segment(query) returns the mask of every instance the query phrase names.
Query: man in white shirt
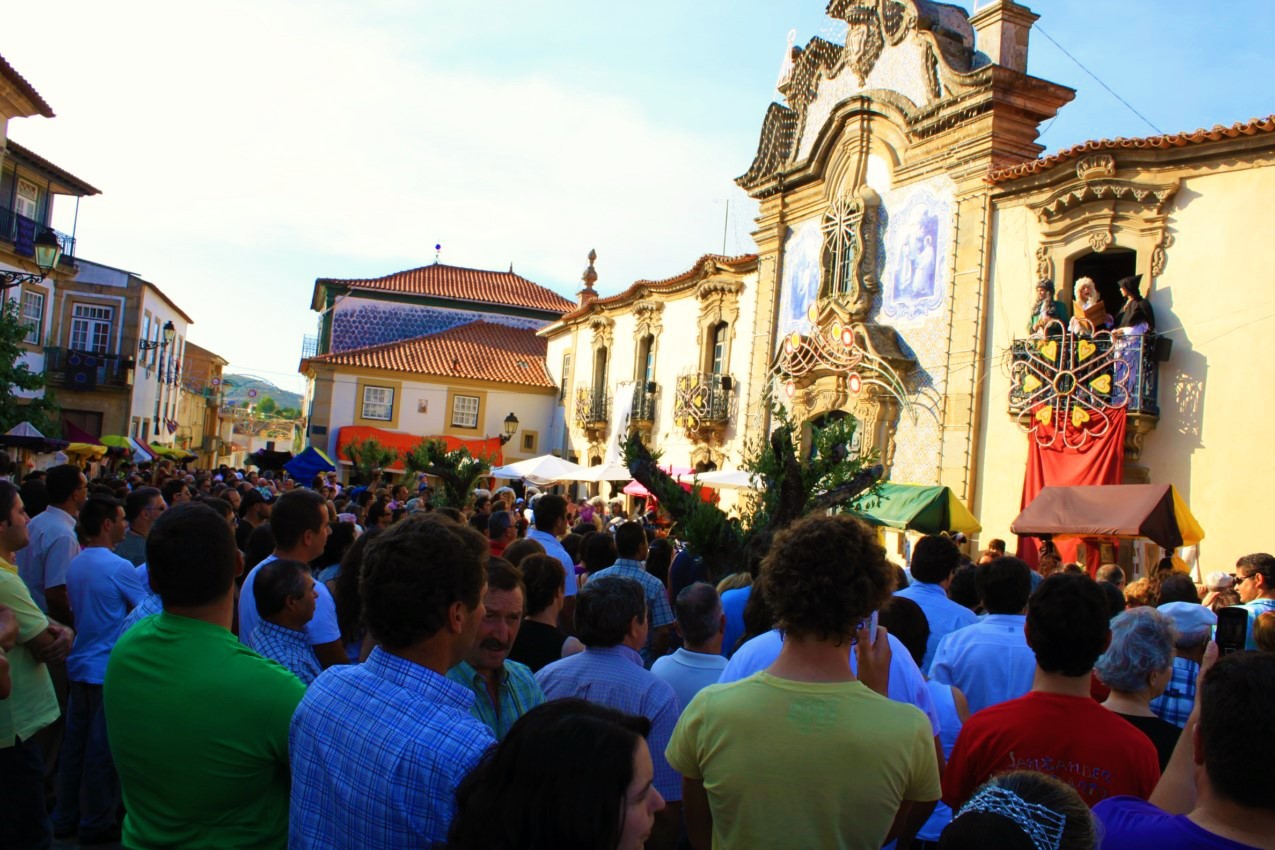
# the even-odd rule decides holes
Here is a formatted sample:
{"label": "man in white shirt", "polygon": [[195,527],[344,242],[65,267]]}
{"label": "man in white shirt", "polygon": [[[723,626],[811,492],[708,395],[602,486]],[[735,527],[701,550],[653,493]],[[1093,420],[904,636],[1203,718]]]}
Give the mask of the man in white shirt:
{"label": "man in white shirt", "polygon": [[717,683],[727,663],[721,652],[725,619],[720,599],[714,587],[708,583],[698,582],[686,587],[679,593],[675,602],[676,624],[685,644],[672,654],[657,658],[650,672],[670,683],[677,695],[680,710],[684,710],[696,693],[708,685]]}
{"label": "man in white shirt", "polygon": [[[264,565],[277,559],[298,561],[307,565],[323,553],[330,530],[325,502],[316,491],[299,488],[284,494],[275,502],[271,513],[270,526],[276,541],[275,551],[251,570],[243,582],[239,600],[239,637],[241,642],[248,643],[260,621],[253,587],[256,576]],[[315,654],[324,668],[349,662],[337,623],[334,599],[324,583],[318,582],[314,587],[316,594],[316,609],[313,617],[305,626]]]}
{"label": "man in white shirt", "polygon": [[912,583],[909,587],[896,591],[896,595],[911,599],[921,607],[931,628],[921,669],[929,674],[940,639],[955,631],[974,624],[978,618],[971,610],[948,598],[947,591],[953,574],[960,562],[960,553],[955,543],[945,537],[930,534],[918,541],[912,553],[911,566]]}
{"label": "man in white shirt", "polygon": [[559,620],[561,627],[569,633],[574,632],[573,621],[577,589],[574,562],[559,541],[568,532],[567,502],[563,497],[551,494],[539,496],[535,503],[534,516],[534,527],[528,530],[526,538],[539,542],[545,549],[545,553],[559,560],[566,573],[564,593],[565,597]]}
{"label": "man in white shirt", "polygon": [[76,520],[80,509],[88,497],[88,480],[75,464],[63,464],[49,469],[45,481],[50,503],[46,510],[31,520],[28,527],[31,542],[17,555],[19,573],[40,609],[61,623],[72,624],[72,617],[66,591],[66,573],[72,558],[79,554],[80,548],[75,530]]}
{"label": "man in white shirt", "polygon": [[989,614],[977,623],[950,634],[939,644],[931,670],[932,679],[942,684],[955,685],[967,697],[970,715],[989,706],[1022,696],[1031,690],[1036,666],[1035,655],[1027,643],[1025,632],[1027,602],[1031,592],[1031,571],[1025,562],[1011,556],[1003,556],[977,568],[975,580],[980,599]]}

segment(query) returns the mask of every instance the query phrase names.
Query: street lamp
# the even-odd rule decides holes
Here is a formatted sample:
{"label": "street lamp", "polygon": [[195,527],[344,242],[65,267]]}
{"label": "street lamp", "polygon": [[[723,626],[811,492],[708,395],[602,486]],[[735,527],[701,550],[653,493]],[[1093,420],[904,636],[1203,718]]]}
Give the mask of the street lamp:
{"label": "street lamp", "polygon": [[162,328],[162,340],[156,341],[143,340],[139,341],[139,350],[146,351],[165,348],[172,343],[175,336],[175,328],[173,323],[170,319]]}
{"label": "street lamp", "polygon": [[519,425],[519,420],[512,411],[504,420],[504,434],[500,437],[501,445],[507,444],[511,440],[518,429]]}
{"label": "street lamp", "polygon": [[8,271],[0,271],[0,291],[5,290],[29,283],[34,284],[40,283],[49,275],[59,262],[62,252],[61,245],[55,232],[47,226],[33,242],[35,262],[39,270],[39,274]]}

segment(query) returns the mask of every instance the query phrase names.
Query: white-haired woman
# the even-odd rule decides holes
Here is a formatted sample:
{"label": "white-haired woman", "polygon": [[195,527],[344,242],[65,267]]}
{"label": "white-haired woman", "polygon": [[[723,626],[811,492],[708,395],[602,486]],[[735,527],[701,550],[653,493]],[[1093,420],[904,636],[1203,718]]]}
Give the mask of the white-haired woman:
{"label": "white-haired woman", "polygon": [[1113,323],[1112,317],[1106,310],[1105,305],[1099,295],[1094,281],[1088,277],[1081,277],[1074,284],[1073,316],[1069,324],[1069,331],[1076,335],[1090,336],[1100,330],[1109,329]]}
{"label": "white-haired woman", "polygon": [[1156,747],[1160,760],[1161,771],[1165,768],[1182,730],[1156,716],[1150,706],[1151,701],[1162,694],[1170,682],[1177,635],[1172,620],[1154,608],[1140,607],[1124,611],[1111,621],[1111,644],[1095,665],[1095,673],[1112,691],[1103,705],[1121,716],[1146,735]]}

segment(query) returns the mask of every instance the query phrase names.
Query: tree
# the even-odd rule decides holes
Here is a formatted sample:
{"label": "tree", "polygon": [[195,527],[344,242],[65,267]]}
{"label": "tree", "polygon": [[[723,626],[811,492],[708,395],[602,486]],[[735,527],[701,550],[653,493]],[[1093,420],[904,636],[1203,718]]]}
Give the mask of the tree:
{"label": "tree", "polygon": [[16,391],[35,392],[45,388],[44,376],[31,371],[19,358],[27,351],[22,345],[30,326],[22,320],[18,299],[3,298],[3,308],[0,312],[0,434],[24,421],[28,421],[47,437],[58,437],[62,433],[60,408],[50,391],[46,389],[42,398],[27,399],[19,396]]}
{"label": "tree", "polygon": [[301,418],[301,412],[298,408],[290,407],[279,407],[275,413],[276,417],[284,419],[293,420]]}
{"label": "tree", "polygon": [[274,399],[270,396],[263,396],[257,404],[256,411],[263,416],[269,416],[277,411],[278,407]]}
{"label": "tree", "polygon": [[478,480],[491,472],[490,458],[472,455],[465,446],[449,451],[443,439],[425,439],[415,446],[404,458],[405,469],[411,474],[424,473],[438,479],[441,485],[441,491],[436,491],[433,503],[435,507],[451,506],[459,509],[465,507]]}
{"label": "tree", "polygon": [[399,460],[401,455],[398,450],[385,446],[373,438],[362,440],[354,440],[346,446],[345,453],[352,463],[354,472],[360,483],[367,484],[374,484],[381,470]]}
{"label": "tree", "polygon": [[776,532],[801,517],[847,504],[874,486],[884,472],[880,464],[869,466],[873,458],[850,457],[849,448],[856,424],[853,419],[836,420],[823,428],[813,428],[811,456],[800,459],[797,432],[782,406],[773,411],[779,425],[767,436],[746,441],[741,468],[754,472],[765,484],[765,488],[740,504],[741,519],[731,519],[715,505],[704,502],[697,494],[686,492],[678,482],[658,467],[658,458],[633,434],[625,444],[625,459],[634,478],[651,492],[671,518],[690,551],[703,559],[709,578],[714,581],[727,574],[744,570],[755,573]]}

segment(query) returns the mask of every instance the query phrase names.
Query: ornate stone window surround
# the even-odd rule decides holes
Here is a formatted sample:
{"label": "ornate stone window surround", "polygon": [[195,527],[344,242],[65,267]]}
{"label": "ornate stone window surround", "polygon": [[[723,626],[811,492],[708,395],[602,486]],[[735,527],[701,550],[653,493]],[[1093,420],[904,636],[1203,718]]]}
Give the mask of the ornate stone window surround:
{"label": "ornate stone window surround", "polygon": [[1148,293],[1165,268],[1173,238],[1168,228],[1168,212],[1179,185],[1178,179],[1156,183],[1153,175],[1140,175],[1134,180],[1117,179],[1116,160],[1111,154],[1099,153],[1082,158],[1075,166],[1076,177],[1057,188],[1043,199],[1029,204],[1040,225],[1040,241],[1036,251],[1036,278],[1054,280],[1062,297],[1070,298],[1070,266],[1076,258],[1092,252],[1103,252],[1114,246],[1137,251],[1136,273],[1143,274]]}

